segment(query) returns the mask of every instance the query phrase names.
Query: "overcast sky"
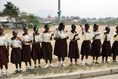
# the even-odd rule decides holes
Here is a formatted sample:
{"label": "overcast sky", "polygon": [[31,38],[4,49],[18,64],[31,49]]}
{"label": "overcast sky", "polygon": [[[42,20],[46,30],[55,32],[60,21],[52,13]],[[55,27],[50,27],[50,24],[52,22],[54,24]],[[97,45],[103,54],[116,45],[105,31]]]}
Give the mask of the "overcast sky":
{"label": "overcast sky", "polygon": [[[61,5],[62,15],[67,16],[81,16],[79,17],[84,18],[91,17],[89,18],[97,17],[95,18],[108,17],[118,17],[118,0],[61,0]],[[10,1],[11,2],[20,8],[20,11],[24,11],[30,13],[38,14],[38,11],[40,16],[41,16],[42,14],[43,18],[45,16],[47,16],[51,13],[49,12],[48,14],[48,11],[53,11],[51,12],[55,14],[52,14],[55,16],[58,9],[58,0],[0,0],[0,11],[2,11],[4,7],[3,5],[6,4],[7,1]],[[42,13],[41,15],[41,10],[42,11],[45,11],[43,12]],[[44,16],[43,15],[43,14],[46,14]],[[47,9],[47,13],[46,11]]]}

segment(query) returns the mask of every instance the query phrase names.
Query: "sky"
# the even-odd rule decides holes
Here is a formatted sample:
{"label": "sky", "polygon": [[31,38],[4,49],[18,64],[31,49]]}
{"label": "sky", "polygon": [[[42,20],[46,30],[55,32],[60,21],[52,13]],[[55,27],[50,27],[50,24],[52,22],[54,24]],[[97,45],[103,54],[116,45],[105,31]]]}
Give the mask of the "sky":
{"label": "sky", "polygon": [[[62,15],[65,16],[78,16],[82,18],[96,18],[113,17],[118,17],[118,0],[61,0],[61,7]],[[20,8],[20,11],[24,12],[33,13],[36,15],[40,16],[41,17],[47,17],[49,15],[53,16],[57,16],[58,6],[58,0],[0,0],[0,10],[1,12],[4,8],[4,4],[8,3],[7,2],[7,1],[12,2],[12,3]]]}

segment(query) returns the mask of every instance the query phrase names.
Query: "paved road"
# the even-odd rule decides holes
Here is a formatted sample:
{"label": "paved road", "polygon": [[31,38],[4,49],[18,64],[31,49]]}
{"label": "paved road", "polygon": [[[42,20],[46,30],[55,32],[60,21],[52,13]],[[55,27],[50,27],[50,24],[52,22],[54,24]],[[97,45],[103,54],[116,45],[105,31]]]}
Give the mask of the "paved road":
{"label": "paved road", "polygon": [[83,78],[86,79],[118,79],[118,74],[113,74],[115,75],[109,75],[96,77],[88,78]]}

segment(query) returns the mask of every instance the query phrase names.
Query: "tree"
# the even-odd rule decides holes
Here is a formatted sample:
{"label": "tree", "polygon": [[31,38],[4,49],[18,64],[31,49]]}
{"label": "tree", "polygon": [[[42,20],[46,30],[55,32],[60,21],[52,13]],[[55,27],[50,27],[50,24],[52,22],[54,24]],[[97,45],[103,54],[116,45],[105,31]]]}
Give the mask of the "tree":
{"label": "tree", "polygon": [[24,20],[25,18],[27,22],[29,27],[32,27],[32,25],[39,25],[39,22],[33,14],[28,14],[30,15],[24,16]]}
{"label": "tree", "polygon": [[13,4],[10,2],[6,2],[8,3],[4,5],[5,7],[5,9],[3,11],[3,15],[8,15],[12,17],[18,17],[19,13],[20,12],[18,7],[17,7]]}
{"label": "tree", "polygon": [[87,22],[87,20],[85,19],[83,19],[79,22],[82,24],[88,23]]}
{"label": "tree", "polygon": [[2,16],[2,12],[0,10],[0,16]]}

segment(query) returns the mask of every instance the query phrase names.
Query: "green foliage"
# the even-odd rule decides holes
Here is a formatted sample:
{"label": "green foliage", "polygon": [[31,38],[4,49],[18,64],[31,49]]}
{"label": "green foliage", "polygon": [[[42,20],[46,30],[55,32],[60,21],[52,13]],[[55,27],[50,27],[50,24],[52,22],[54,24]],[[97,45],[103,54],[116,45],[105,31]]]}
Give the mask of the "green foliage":
{"label": "green foliage", "polygon": [[38,27],[43,28],[44,26],[44,24],[39,24]]}
{"label": "green foliage", "polygon": [[88,23],[87,22],[87,20],[85,19],[83,19],[79,22],[82,24]]}
{"label": "green foliage", "polygon": [[0,16],[2,16],[3,15],[1,11],[0,12]]}
{"label": "green foliage", "polygon": [[[32,28],[32,27],[36,25],[39,26],[40,23],[39,22],[33,14],[24,14],[26,15],[22,15],[16,20],[22,20],[22,19],[26,20],[26,24],[28,24],[28,27]],[[24,23],[24,25],[25,25],[25,24]]]}
{"label": "green foliage", "polygon": [[0,27],[2,25],[1,21],[0,23]]}
{"label": "green foliage", "polygon": [[5,7],[5,8],[2,13],[2,15],[8,15],[12,17],[18,17],[19,13],[20,12],[18,7],[17,7],[13,4],[10,2],[6,2],[8,3],[4,5]]}
{"label": "green foliage", "polygon": [[108,24],[116,24],[117,25],[118,24],[118,20],[112,20],[105,22]]}
{"label": "green foliage", "polygon": [[39,25],[39,22],[33,14],[28,14],[30,15],[27,15],[25,19],[26,19],[29,25],[33,25],[31,24],[35,25]]}

